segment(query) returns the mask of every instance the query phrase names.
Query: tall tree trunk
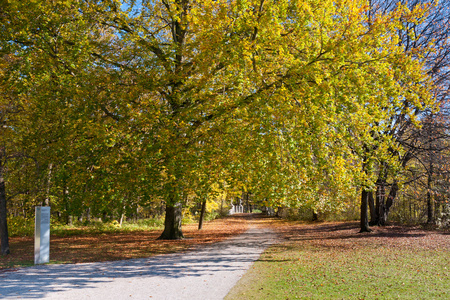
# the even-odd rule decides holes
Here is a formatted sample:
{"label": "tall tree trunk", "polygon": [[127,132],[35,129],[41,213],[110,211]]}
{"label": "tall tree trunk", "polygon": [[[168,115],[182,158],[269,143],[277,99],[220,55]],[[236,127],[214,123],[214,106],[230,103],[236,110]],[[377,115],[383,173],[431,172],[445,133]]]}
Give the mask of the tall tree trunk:
{"label": "tall tree trunk", "polygon": [[5,255],[10,254],[9,241],[8,229],[7,224],[7,206],[6,191],[4,179],[3,174],[3,165],[0,157],[0,224],[1,246],[1,255]]}
{"label": "tall tree trunk", "polygon": [[165,210],[164,200],[163,202],[162,200],[159,206],[159,216],[162,216],[164,214]]}
{"label": "tall tree trunk", "polygon": [[202,203],[200,217],[199,221],[198,230],[201,230],[202,228],[204,216],[206,208],[206,198]]}
{"label": "tall tree trunk", "polygon": [[391,187],[388,197],[387,197],[385,206],[382,212],[382,215],[380,215],[380,225],[384,226],[385,225],[386,225],[390,209],[393,204],[399,189],[398,185],[396,181],[394,181]]}
{"label": "tall tree trunk", "polygon": [[120,212],[119,223],[120,226],[122,226],[125,216],[125,207],[123,206]]}
{"label": "tall tree trunk", "polygon": [[43,206],[50,206],[50,193],[51,181],[51,177],[52,173],[53,165],[54,164],[50,163],[49,168],[47,181],[46,196],[45,200],[43,202]]}
{"label": "tall tree trunk", "polygon": [[64,208],[64,215],[66,224],[71,225],[72,225],[72,213],[69,206],[67,185],[66,184],[66,180],[64,177],[63,181],[62,196],[62,201]]}
{"label": "tall tree trunk", "polygon": [[441,212],[440,208],[441,206],[441,202],[444,203],[444,201],[442,197],[442,196],[437,199],[436,199],[434,207],[434,216],[435,218],[440,216],[440,212]]}
{"label": "tall tree trunk", "polygon": [[385,199],[386,197],[385,192],[385,188],[387,184],[386,179],[387,165],[384,161],[380,166],[379,174],[378,178],[376,182],[375,203],[375,219],[371,220],[371,224],[369,225],[376,225],[380,226],[382,217],[384,215],[385,209]]}
{"label": "tall tree trunk", "polygon": [[158,239],[169,240],[176,240],[184,238],[181,228],[182,214],[182,203],[177,203],[175,204],[166,204],[165,216],[164,231]]}
{"label": "tall tree trunk", "polygon": [[427,181],[427,223],[430,224],[434,222],[433,213],[432,193],[431,192],[432,184],[433,164],[431,160],[430,158],[430,160]]}
{"label": "tall tree trunk", "polygon": [[368,204],[369,192],[363,189],[361,195],[361,208],[360,227],[360,233],[365,232],[371,232],[371,229],[369,228],[368,213]]}
{"label": "tall tree trunk", "polygon": [[86,222],[90,223],[91,221],[91,208],[89,207],[85,210],[86,214]]}
{"label": "tall tree trunk", "polygon": [[384,215],[385,207],[385,187],[386,183],[384,179],[379,178],[377,181],[376,200],[376,208],[375,206],[376,214],[376,223],[373,225],[377,225],[380,226],[381,224],[381,216]]}
{"label": "tall tree trunk", "polygon": [[371,190],[369,193],[368,191],[368,203],[370,215],[370,220],[369,225],[372,226],[377,224],[377,214],[376,212],[374,200],[373,193]]}

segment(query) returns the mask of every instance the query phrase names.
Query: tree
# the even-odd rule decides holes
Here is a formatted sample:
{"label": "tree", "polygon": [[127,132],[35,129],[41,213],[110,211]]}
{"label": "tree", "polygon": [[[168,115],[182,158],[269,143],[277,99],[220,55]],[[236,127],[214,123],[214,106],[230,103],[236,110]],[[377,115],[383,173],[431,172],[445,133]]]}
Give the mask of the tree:
{"label": "tree", "polygon": [[[132,2],[126,7],[119,1],[65,1],[58,2],[36,1],[30,5],[11,0],[5,10],[9,21],[2,23],[6,38],[2,45],[28,63],[17,66],[17,75],[24,83],[16,89],[26,94],[35,113],[31,128],[44,123],[54,127],[57,136],[30,134],[46,145],[47,165],[53,164],[55,177],[69,169],[76,173],[65,181],[73,186],[62,188],[72,194],[79,190],[93,198],[79,206],[104,207],[106,199],[114,198],[117,206],[130,204],[130,190],[143,184],[151,187],[147,191],[164,199],[166,206],[165,229],[160,238],[181,239],[181,206],[193,184],[199,191],[212,185],[210,180],[198,180],[194,177],[212,174],[215,181],[240,181],[275,203],[295,206],[306,205],[337,208],[347,195],[353,193],[355,186],[368,185],[373,178],[372,165],[393,143],[389,135],[381,136],[371,133],[386,131],[390,117],[403,107],[396,100],[408,90],[408,101],[416,105],[428,106],[428,87],[421,63],[402,52],[396,34],[403,18],[417,19],[416,13],[410,13],[403,7],[388,15],[375,18],[369,31],[363,1],[255,1],[205,1],[171,0]],[[94,198],[100,194],[106,195],[96,202]],[[146,189],[137,189],[137,194],[145,193]],[[64,116],[61,123],[55,116]],[[210,171],[219,167],[221,172]]]}
{"label": "tree", "polygon": [[1,244],[1,254],[3,255],[10,254],[9,243],[8,229],[7,222],[7,210],[6,195],[6,191],[4,179],[4,166],[3,168],[4,160],[4,149],[1,149],[0,151],[3,152],[0,157],[0,222]]}
{"label": "tree", "polygon": [[[16,166],[24,171],[29,165],[27,161],[31,158],[32,162],[34,160],[27,152],[23,144],[23,134],[22,130],[24,125],[28,123],[29,117],[28,111],[24,107],[25,99],[11,88],[13,84],[9,79],[8,73],[11,71],[11,67],[15,62],[16,58],[12,55],[3,55],[0,52],[0,151],[0,219],[1,253],[3,255],[10,254],[7,218],[8,218],[8,202],[15,196],[28,193],[30,187],[25,184],[16,182],[14,183],[9,179],[16,175],[11,169]],[[36,181],[36,175],[32,178]],[[9,182],[8,191],[6,187]]]}
{"label": "tree", "polygon": [[13,57],[5,56],[1,56],[0,59],[0,225],[1,247],[1,255],[5,255],[10,254],[9,240],[7,218],[8,218],[6,184],[7,161],[14,155],[14,156],[18,155],[17,150],[17,137],[13,129],[16,124],[15,119],[17,119],[16,115],[20,113],[20,103],[15,97],[14,93],[9,92],[5,83],[5,76]]}
{"label": "tree", "polygon": [[[407,2],[401,2],[409,7],[410,11],[416,11],[424,8],[426,12],[419,23],[402,19],[403,26],[398,31],[399,41],[405,52],[413,58],[424,62],[424,68],[432,79],[434,86],[433,96],[435,103],[432,107],[415,106],[405,96],[402,106],[409,111],[414,118],[410,118],[405,110],[400,110],[392,115],[389,128],[383,134],[391,135],[401,148],[391,148],[389,157],[397,162],[380,161],[378,169],[378,177],[376,183],[376,203],[374,211],[374,217],[370,224],[384,225],[400,188],[403,183],[401,177],[408,166],[419,157],[425,154],[427,148],[431,150],[431,144],[427,146],[425,140],[432,141],[426,138],[429,134],[429,126],[425,125],[421,128],[418,124],[429,119],[426,115],[436,115],[434,110],[438,107],[444,108],[448,96],[448,69],[450,54],[448,45],[449,27],[449,7],[446,1],[439,2],[418,0]],[[372,14],[387,13],[395,9],[398,2],[385,0],[371,0]],[[413,182],[411,177],[404,182]],[[400,165],[400,170],[393,165]],[[391,183],[387,183],[390,178]]]}

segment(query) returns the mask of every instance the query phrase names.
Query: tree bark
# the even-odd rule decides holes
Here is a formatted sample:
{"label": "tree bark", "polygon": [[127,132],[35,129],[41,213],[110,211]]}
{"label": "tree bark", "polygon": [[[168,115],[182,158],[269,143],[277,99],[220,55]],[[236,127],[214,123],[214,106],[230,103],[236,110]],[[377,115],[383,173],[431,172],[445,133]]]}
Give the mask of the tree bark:
{"label": "tree bark", "polygon": [[170,205],[167,203],[165,216],[164,231],[158,239],[167,240],[176,240],[184,238],[181,228],[182,214],[182,207],[181,203],[178,203]]}
{"label": "tree bark", "polygon": [[51,181],[51,177],[52,173],[53,165],[54,164],[50,163],[49,168],[47,182],[46,196],[45,200],[44,200],[42,205],[45,206],[50,206],[50,193]]}
{"label": "tree bark", "polygon": [[199,221],[198,230],[201,230],[202,228],[204,216],[206,208],[206,198],[202,203],[200,217]]}
{"label": "tree bark", "polygon": [[377,180],[376,201],[376,209],[375,207],[376,213],[376,223],[373,225],[377,225],[380,226],[381,224],[381,217],[384,213],[385,207],[385,185],[386,183],[384,179],[379,179]]}
{"label": "tree bark", "polygon": [[3,174],[3,166],[0,158],[0,224],[1,246],[1,255],[6,255],[10,254],[9,241],[8,229],[7,224],[7,206],[6,191],[4,179]]}
{"label": "tree bark", "polygon": [[372,226],[377,224],[377,217],[374,200],[373,193],[371,190],[369,193],[368,191],[368,203],[370,215],[370,220],[369,225]]}
{"label": "tree bark", "polygon": [[360,233],[365,232],[369,232],[373,231],[369,228],[368,213],[368,204],[369,192],[363,189],[361,195],[361,208],[360,227]]}
{"label": "tree bark", "polygon": [[387,220],[391,206],[393,205],[394,199],[395,199],[399,189],[398,185],[396,181],[394,181],[392,185],[388,196],[386,200],[386,204],[385,205],[383,210],[382,208],[382,213],[380,216],[380,225],[384,226],[387,222]]}
{"label": "tree bark", "polygon": [[428,224],[432,224],[434,222],[433,213],[432,192],[431,194],[432,182],[433,165],[432,163],[430,158],[430,161],[427,180],[427,222]]}
{"label": "tree bark", "polygon": [[63,215],[65,219],[67,225],[72,225],[72,219],[73,219],[71,214],[72,214],[71,210],[69,208],[69,203],[67,195],[68,193],[67,187],[66,180],[67,179],[63,178],[63,185],[61,199],[62,197],[62,202],[64,207],[64,211]]}
{"label": "tree bark", "polygon": [[246,192],[246,199],[245,197],[246,201],[247,211],[245,212],[250,213],[252,212],[251,206],[249,200],[249,192]]}
{"label": "tree bark", "polygon": [[119,225],[122,226],[123,224],[123,223],[125,216],[124,212],[122,210],[122,214],[121,212],[119,220]]}
{"label": "tree bark", "polygon": [[444,200],[441,198],[442,196],[437,199],[436,199],[434,207],[434,217],[440,216],[441,208],[440,210],[441,204],[442,203],[444,203]]}

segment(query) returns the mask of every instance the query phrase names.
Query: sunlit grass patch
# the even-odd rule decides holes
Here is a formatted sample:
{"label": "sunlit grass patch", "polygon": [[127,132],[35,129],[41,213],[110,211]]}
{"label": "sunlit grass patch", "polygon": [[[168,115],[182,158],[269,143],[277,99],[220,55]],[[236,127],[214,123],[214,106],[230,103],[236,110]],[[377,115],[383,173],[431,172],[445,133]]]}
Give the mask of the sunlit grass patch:
{"label": "sunlit grass patch", "polygon": [[[349,236],[348,229],[324,232],[314,231],[314,226],[305,226],[305,231],[291,232],[289,241],[269,248],[225,299],[446,299],[450,298],[450,247],[442,247],[442,241],[438,243],[439,247],[424,247],[416,240],[417,245],[402,242],[403,237],[378,237],[379,234],[361,236],[354,232],[354,239]],[[448,242],[448,234],[435,237]],[[416,234],[411,234],[410,240],[416,238]]]}

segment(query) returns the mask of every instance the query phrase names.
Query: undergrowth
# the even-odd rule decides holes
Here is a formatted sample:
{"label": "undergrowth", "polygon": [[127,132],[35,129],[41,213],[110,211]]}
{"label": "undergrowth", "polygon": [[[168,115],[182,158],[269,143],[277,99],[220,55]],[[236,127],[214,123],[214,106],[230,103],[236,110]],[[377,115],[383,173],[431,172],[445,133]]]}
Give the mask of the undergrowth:
{"label": "undergrowth", "polygon": [[[140,231],[149,230],[157,230],[162,228],[164,224],[164,219],[160,217],[154,217],[156,218],[142,219],[134,221],[123,222],[121,226],[118,221],[115,220],[107,222],[103,222],[99,220],[93,220],[89,222],[82,222],[77,221],[72,224],[73,225],[61,224],[51,219],[51,234],[58,236],[70,236],[84,234],[95,234],[102,233],[123,232]],[[9,237],[30,237],[34,236],[34,219],[27,219],[20,217],[13,217],[8,220]]]}

